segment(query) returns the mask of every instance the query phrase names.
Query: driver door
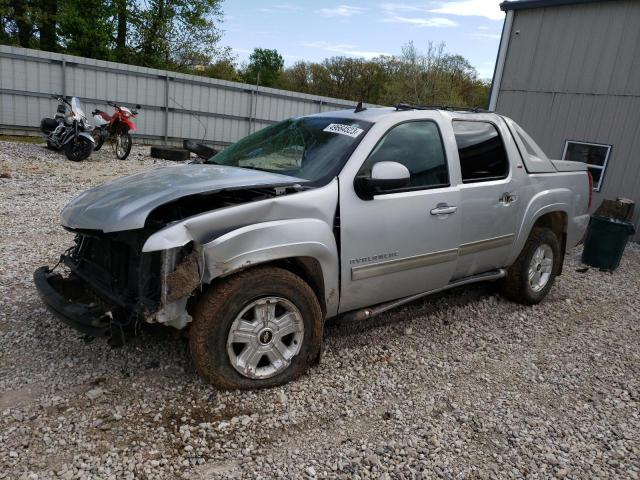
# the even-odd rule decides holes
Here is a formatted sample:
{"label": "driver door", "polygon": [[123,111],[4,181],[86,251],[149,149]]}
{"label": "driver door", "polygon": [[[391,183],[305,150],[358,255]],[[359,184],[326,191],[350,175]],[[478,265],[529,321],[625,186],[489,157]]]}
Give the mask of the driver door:
{"label": "driver door", "polygon": [[340,182],[341,296],[339,311],[343,312],[435,289],[447,285],[455,271],[461,224],[458,209],[460,194],[457,185],[451,181],[449,166],[438,124],[432,120],[402,122],[390,128],[373,149],[359,171],[357,176],[370,176],[372,165],[381,161],[401,163],[410,171],[410,183],[403,188],[380,192],[370,197],[357,192],[352,183]]}

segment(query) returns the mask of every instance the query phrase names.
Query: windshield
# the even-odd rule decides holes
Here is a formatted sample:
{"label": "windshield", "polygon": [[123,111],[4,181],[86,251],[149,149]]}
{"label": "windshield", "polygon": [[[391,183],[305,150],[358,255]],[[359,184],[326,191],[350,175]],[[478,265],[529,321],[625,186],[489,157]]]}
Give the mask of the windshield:
{"label": "windshield", "polygon": [[363,137],[372,124],[368,122],[353,119],[320,117],[303,117],[283,121],[265,128],[242,139],[211,158],[207,163],[257,169],[292,176],[313,182],[321,182],[337,175],[347,158]]}
{"label": "windshield", "polygon": [[86,118],[86,117],[83,110],[82,109],[80,101],[77,97],[72,97],[71,104],[73,113],[84,118]]}

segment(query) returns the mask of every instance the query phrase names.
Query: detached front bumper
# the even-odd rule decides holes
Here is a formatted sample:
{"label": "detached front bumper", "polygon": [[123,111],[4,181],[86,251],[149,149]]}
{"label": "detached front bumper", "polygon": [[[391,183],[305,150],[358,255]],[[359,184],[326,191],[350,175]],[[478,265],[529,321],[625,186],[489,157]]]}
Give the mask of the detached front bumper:
{"label": "detached front bumper", "polygon": [[109,337],[111,332],[112,314],[94,301],[82,280],[73,276],[66,278],[57,273],[51,272],[47,266],[37,269],[34,273],[34,282],[40,297],[52,313],[69,326],[85,334],[95,337]]}

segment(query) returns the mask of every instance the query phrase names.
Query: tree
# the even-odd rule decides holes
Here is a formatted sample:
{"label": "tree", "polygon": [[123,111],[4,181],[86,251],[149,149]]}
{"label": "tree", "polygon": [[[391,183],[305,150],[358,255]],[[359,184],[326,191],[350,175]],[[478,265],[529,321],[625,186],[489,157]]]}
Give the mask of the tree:
{"label": "tree", "polygon": [[58,0],[38,0],[38,18],[39,42],[39,49],[47,51],[55,51],[58,49],[57,40],[57,24],[58,4]]}
{"label": "tree", "polygon": [[137,55],[136,63],[145,66],[161,68],[171,68],[180,70],[191,69],[197,66],[209,63],[225,52],[218,45],[221,34],[215,23],[223,17],[220,6],[221,0],[147,0],[139,13],[137,28],[133,36]]}
{"label": "tree", "polygon": [[31,46],[31,42],[33,35],[33,28],[32,13],[26,0],[12,0],[12,16],[15,23],[15,27],[17,31],[17,36],[18,45],[25,48],[29,48]]}
{"label": "tree", "polygon": [[117,24],[115,43],[115,60],[122,62],[127,62],[129,54],[127,46],[127,39],[128,27],[130,19],[130,11],[129,0],[113,0],[114,13],[116,18],[116,26]]}
{"label": "tree", "polygon": [[242,76],[245,82],[253,84],[258,84],[270,87],[276,85],[282,71],[284,64],[283,57],[274,49],[269,49],[255,48],[249,58],[249,62],[243,72]]}
{"label": "tree", "polygon": [[90,14],[87,10],[86,0],[65,0],[61,5],[59,17],[59,30],[61,43],[66,53],[86,57],[110,61],[113,48],[113,39],[112,4],[107,0],[92,0]]}

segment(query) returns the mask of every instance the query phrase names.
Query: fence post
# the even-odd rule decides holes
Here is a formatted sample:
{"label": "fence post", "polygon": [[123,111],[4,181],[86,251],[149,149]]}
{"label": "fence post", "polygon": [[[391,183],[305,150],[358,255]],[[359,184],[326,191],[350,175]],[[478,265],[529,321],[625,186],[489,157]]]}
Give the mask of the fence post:
{"label": "fence post", "polygon": [[251,134],[252,132],[252,123],[254,100],[254,90],[252,89],[248,89],[250,90],[245,90],[250,94],[249,105],[248,127],[247,134]]}
{"label": "fence post", "polygon": [[165,103],[164,108],[165,106],[164,125],[164,141],[166,145],[168,141],[168,134],[169,112],[169,90],[170,84],[169,75],[168,72],[165,76]]}
{"label": "fence post", "polygon": [[62,72],[62,89],[61,93],[62,97],[65,97],[66,91],[66,61],[67,60],[63,59],[61,64]]}

